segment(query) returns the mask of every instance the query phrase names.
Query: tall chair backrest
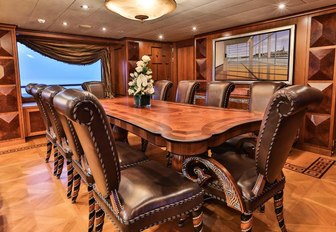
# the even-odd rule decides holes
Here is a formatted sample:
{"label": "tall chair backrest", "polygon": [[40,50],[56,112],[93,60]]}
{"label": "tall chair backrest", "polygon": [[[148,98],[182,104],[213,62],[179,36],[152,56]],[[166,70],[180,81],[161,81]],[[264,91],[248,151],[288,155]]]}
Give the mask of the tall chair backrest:
{"label": "tall chair backrest", "polygon": [[27,93],[33,96],[36,102],[38,107],[41,114],[42,119],[45,126],[47,131],[49,131],[52,126],[51,123],[50,119],[47,113],[46,108],[42,101],[41,95],[43,90],[48,87],[47,85],[31,83],[27,85],[25,89]]}
{"label": "tall chair backrest", "polygon": [[92,94],[88,92],[72,89],[66,89],[54,97],[54,106],[57,112],[65,116],[72,121],[74,127],[84,151],[85,156],[88,162],[90,169],[95,181],[97,189],[105,198],[118,189],[120,181],[120,168],[118,155],[110,126],[104,110],[96,97]]}
{"label": "tall chair backrest", "polygon": [[234,90],[235,86],[232,82],[223,82],[217,81],[215,82],[211,82],[207,83],[206,98],[206,105],[209,106],[221,107],[226,108],[228,105],[230,94],[233,90]]}
{"label": "tall chair backrest", "polygon": [[272,96],[264,115],[257,140],[256,151],[255,158],[256,156],[257,172],[264,176],[269,183],[273,183],[280,175],[297,133],[297,131],[303,120],[307,106],[311,104],[316,104],[320,103],[323,97],[322,93],[317,89],[305,86],[292,86],[278,90],[273,96]]}
{"label": "tall chair backrest", "polygon": [[176,94],[176,99],[175,101],[179,103],[192,104],[193,104],[194,99],[196,92],[200,85],[199,82],[195,81],[191,81],[185,80],[184,81],[180,81],[178,84]]}
{"label": "tall chair backrest", "polygon": [[266,108],[269,101],[274,93],[278,90],[286,86],[286,84],[282,82],[255,82],[251,84],[250,89],[250,96],[249,109],[251,112],[255,111],[260,112],[264,112]]}
{"label": "tall chair backrest", "polygon": [[50,86],[46,88],[42,91],[41,97],[44,104],[46,108],[46,111],[48,115],[51,122],[52,127],[55,133],[58,143],[61,143],[63,138],[65,138],[65,134],[61,123],[57,113],[53,105],[53,99],[57,93],[65,89],[63,87],[55,85],[54,86]]}
{"label": "tall chair backrest", "polygon": [[157,100],[161,100],[166,101],[168,97],[169,90],[172,88],[173,84],[171,81],[165,80],[159,80],[154,83],[154,88],[155,92],[153,96],[152,95],[152,99]]}
{"label": "tall chair backrest", "polygon": [[103,83],[98,81],[91,81],[87,82],[83,82],[81,86],[83,90],[88,91],[94,95],[99,99],[101,99],[105,98],[105,88]]}
{"label": "tall chair backrest", "polygon": [[67,119],[68,118],[64,115],[57,112],[57,109],[56,111],[61,123],[64,130],[65,136],[66,134],[67,141],[62,141],[62,143],[63,145],[63,142],[67,142],[67,145],[69,145],[72,153],[73,155],[72,160],[76,160],[79,161],[80,164],[83,158],[84,154],[84,153],[83,149],[81,145],[78,137],[76,133],[73,125],[71,121]]}

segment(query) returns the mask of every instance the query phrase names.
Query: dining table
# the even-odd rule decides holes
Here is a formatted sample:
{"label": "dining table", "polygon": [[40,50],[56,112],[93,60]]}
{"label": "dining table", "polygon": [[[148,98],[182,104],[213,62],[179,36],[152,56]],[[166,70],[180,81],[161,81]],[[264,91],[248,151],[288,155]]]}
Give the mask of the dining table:
{"label": "dining table", "polygon": [[99,101],[102,105],[111,124],[123,131],[130,132],[142,138],[155,145],[166,148],[172,155],[172,166],[176,171],[181,171],[183,160],[188,156],[195,156],[206,153],[210,148],[218,146],[222,144],[229,139],[242,134],[258,131],[264,114],[256,112],[250,112],[245,110],[214,107],[179,103],[156,100],[151,100],[151,104],[149,107],[139,108],[135,107],[133,97],[118,97],[110,99],[103,99]]}

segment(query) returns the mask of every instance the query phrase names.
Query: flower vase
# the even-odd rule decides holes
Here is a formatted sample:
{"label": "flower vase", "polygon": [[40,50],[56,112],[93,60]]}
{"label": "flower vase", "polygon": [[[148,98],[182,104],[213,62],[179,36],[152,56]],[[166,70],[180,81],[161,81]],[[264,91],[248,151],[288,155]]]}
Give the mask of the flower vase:
{"label": "flower vase", "polygon": [[151,95],[135,95],[134,98],[135,107],[139,108],[150,107],[150,103]]}

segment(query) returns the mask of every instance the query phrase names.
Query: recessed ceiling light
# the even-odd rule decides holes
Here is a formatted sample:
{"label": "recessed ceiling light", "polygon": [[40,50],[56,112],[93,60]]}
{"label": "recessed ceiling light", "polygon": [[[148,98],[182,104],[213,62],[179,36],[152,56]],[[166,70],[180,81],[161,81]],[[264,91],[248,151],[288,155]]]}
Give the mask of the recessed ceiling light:
{"label": "recessed ceiling light", "polygon": [[286,8],[286,4],[285,3],[281,3],[278,5],[278,9],[282,10]]}
{"label": "recessed ceiling light", "polygon": [[43,24],[47,21],[45,19],[39,18],[37,20],[39,23]]}
{"label": "recessed ceiling light", "polygon": [[161,34],[157,37],[162,40],[164,38],[162,34]]}
{"label": "recessed ceiling light", "polygon": [[102,31],[106,31],[107,30],[106,27],[102,27]]}
{"label": "recessed ceiling light", "polygon": [[196,25],[195,27],[194,25],[192,28],[193,31],[196,31],[197,29]]}
{"label": "recessed ceiling light", "polygon": [[63,26],[67,26],[68,24],[68,23],[64,21],[63,24]]}
{"label": "recessed ceiling light", "polygon": [[85,4],[80,6],[82,7],[81,8],[86,10],[89,9],[89,6]]}

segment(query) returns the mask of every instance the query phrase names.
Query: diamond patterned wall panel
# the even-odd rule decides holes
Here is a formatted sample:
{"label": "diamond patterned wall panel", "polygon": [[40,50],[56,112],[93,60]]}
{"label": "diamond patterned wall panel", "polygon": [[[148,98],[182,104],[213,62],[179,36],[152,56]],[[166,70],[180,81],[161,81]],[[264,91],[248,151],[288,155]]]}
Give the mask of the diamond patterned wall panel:
{"label": "diamond patterned wall panel", "polygon": [[11,33],[7,31],[4,31],[0,30],[0,56],[7,56],[11,57],[13,53],[12,46],[11,37]]}
{"label": "diamond patterned wall panel", "polygon": [[336,13],[331,13],[333,14],[329,14],[313,17],[312,16],[311,25],[311,35],[310,46],[313,47],[325,46],[332,45],[336,45]]}
{"label": "diamond patterned wall panel", "polygon": [[334,70],[335,53],[335,49],[320,49],[322,50],[310,51],[309,56],[309,63],[308,80],[333,80]]}
{"label": "diamond patterned wall panel", "polygon": [[9,112],[18,111],[18,107],[17,96],[16,88],[13,84],[12,86],[0,86],[0,113]]}
{"label": "diamond patterned wall panel", "polygon": [[11,139],[15,138],[20,137],[20,129],[19,116],[17,112],[12,112],[14,113],[0,113],[0,140],[4,140]]}
{"label": "diamond patterned wall panel", "polygon": [[201,38],[203,39],[197,39],[196,42],[196,59],[199,59],[206,58],[206,42],[207,42],[206,38]]}
{"label": "diamond patterned wall panel", "polygon": [[196,62],[196,79],[199,80],[206,80],[206,68],[207,62],[206,64],[206,59],[197,59]]}
{"label": "diamond patterned wall panel", "polygon": [[332,101],[333,93],[333,84],[331,83],[307,83],[309,87],[310,86],[318,89],[321,91],[322,91],[324,97],[322,101],[319,105],[315,106],[311,106],[308,110],[310,112],[321,113],[326,114],[330,114],[331,112]]}
{"label": "diamond patterned wall panel", "polygon": [[323,147],[327,147],[329,146],[329,142],[330,120],[330,115],[320,115],[308,113],[306,116],[305,125],[304,142],[307,143],[318,146]]}
{"label": "diamond patterned wall panel", "polygon": [[15,76],[14,61],[9,59],[3,59],[5,60],[0,60],[0,85],[3,84],[15,84]]}

